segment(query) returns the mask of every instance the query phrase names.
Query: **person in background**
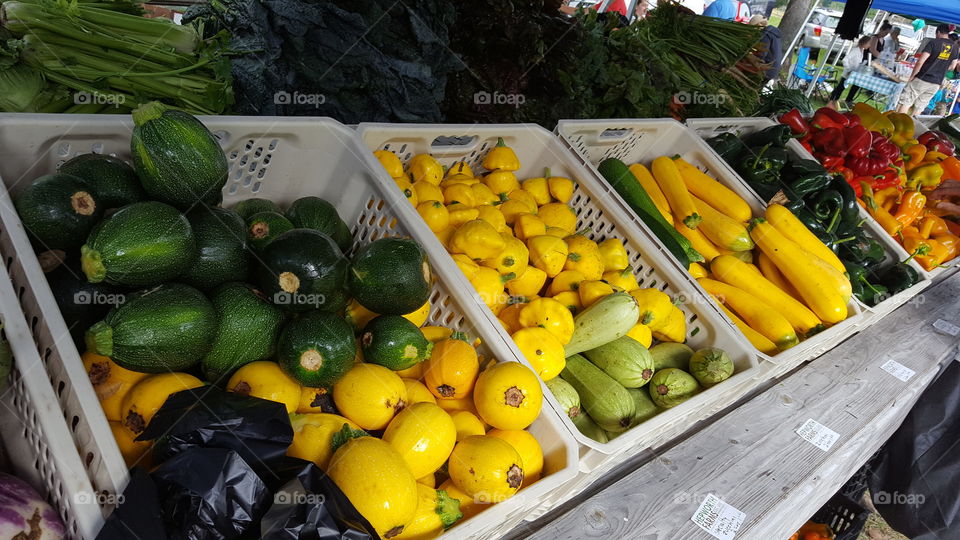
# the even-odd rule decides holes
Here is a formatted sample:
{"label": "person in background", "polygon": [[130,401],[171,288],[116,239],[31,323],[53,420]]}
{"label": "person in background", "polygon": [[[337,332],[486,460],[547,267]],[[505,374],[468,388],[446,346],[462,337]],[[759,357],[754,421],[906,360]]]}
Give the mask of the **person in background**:
{"label": "person in background", "polygon": [[920,18],[913,20],[911,24],[914,30],[915,34],[915,39],[920,40],[923,38],[923,29],[926,24],[924,20]]}
{"label": "person in background", "polygon": [[761,15],[757,14],[752,16],[749,20],[748,24],[762,27],[763,29],[759,42],[761,51],[758,56],[763,62],[771,66],[766,72],[767,81],[777,78],[782,62],[782,40],[781,33],[778,27],[768,25],[768,20]]}
{"label": "person in background", "polygon": [[883,56],[888,59],[883,62],[891,64],[896,60],[899,51],[901,47],[899,39],[901,31],[899,27],[893,27],[888,35],[885,39]]}
{"label": "person in background", "polygon": [[923,48],[909,80],[901,95],[899,106],[899,113],[909,113],[914,108],[916,114],[920,114],[941,87],[947,71],[952,70],[957,66],[960,55],[960,49],[957,44],[949,39],[950,27],[944,23],[937,26],[936,38],[932,40]]}
{"label": "person in background", "polygon": [[703,16],[713,17],[718,19],[733,20],[736,18],[738,11],[737,3],[733,0],[715,0],[703,11]]}
{"label": "person in background", "polygon": [[[847,77],[865,63],[869,56],[869,48],[873,40],[873,36],[863,36],[859,38],[856,47],[851,48],[845,56],[843,62],[843,71],[840,79],[830,96],[830,100],[827,106],[835,110],[839,110],[839,100],[844,90]],[[851,99],[848,95],[847,102],[848,105],[852,103]]]}
{"label": "person in background", "polygon": [[[884,21],[879,28],[878,32],[871,37],[872,39],[868,51],[870,56],[868,63],[875,59],[879,60],[885,49],[885,39],[892,29],[892,25],[889,21]],[[846,99],[847,103],[852,105],[861,89],[859,86],[851,85],[848,95]],[[868,97],[874,93],[868,91],[867,93]]]}

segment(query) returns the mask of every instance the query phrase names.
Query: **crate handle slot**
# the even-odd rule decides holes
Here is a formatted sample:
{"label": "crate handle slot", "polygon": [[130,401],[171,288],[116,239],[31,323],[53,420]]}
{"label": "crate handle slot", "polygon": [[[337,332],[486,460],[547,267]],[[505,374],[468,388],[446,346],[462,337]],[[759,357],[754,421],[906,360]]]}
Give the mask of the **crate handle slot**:
{"label": "crate handle slot", "polygon": [[634,133],[634,129],[630,128],[607,128],[596,136],[596,144],[603,145],[613,145],[629,138]]}
{"label": "crate handle slot", "polygon": [[480,143],[480,138],[474,135],[450,136],[442,135],[435,138],[430,145],[430,154],[461,154],[474,150]]}

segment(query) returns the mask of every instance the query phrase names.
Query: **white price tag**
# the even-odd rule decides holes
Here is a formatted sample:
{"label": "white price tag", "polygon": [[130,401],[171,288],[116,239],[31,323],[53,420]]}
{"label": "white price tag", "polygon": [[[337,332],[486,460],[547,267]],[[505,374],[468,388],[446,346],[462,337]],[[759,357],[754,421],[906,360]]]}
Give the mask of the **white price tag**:
{"label": "white price tag", "polygon": [[839,438],[839,434],[816,421],[812,419],[809,419],[795,432],[802,438],[824,451],[828,451]]}
{"label": "white price tag", "polygon": [[960,333],[960,327],[942,319],[938,319],[933,323],[933,327],[939,332],[943,334],[955,337]]}
{"label": "white price tag", "polygon": [[715,495],[708,494],[691,519],[699,527],[720,540],[733,540],[735,536],[745,519],[745,513],[724,502]]}
{"label": "white price tag", "polygon": [[882,369],[903,382],[907,381],[914,376],[915,371],[892,359],[890,359],[881,366]]}

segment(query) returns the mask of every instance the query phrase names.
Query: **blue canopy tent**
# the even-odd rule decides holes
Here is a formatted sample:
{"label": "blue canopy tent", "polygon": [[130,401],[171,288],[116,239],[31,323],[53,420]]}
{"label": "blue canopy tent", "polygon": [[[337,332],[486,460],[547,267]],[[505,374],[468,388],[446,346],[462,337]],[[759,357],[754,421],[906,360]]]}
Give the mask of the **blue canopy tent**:
{"label": "blue canopy tent", "polygon": [[[874,0],[869,7],[876,9],[902,15],[937,21],[960,24],[960,1],[956,0]],[[835,0],[841,2],[846,0]]]}

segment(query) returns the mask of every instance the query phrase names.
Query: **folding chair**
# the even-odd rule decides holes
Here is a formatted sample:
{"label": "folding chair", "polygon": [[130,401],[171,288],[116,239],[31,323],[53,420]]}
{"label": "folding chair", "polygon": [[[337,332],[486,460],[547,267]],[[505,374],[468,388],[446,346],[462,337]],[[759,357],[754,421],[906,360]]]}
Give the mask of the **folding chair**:
{"label": "folding chair", "polygon": [[[807,65],[809,60],[811,51],[809,47],[801,47],[798,52],[796,65],[792,74],[798,82],[803,81],[797,86],[806,86],[813,82],[816,71],[816,63],[812,66]],[[820,98],[825,98],[823,85],[832,71],[828,66],[816,81],[814,90]]]}

